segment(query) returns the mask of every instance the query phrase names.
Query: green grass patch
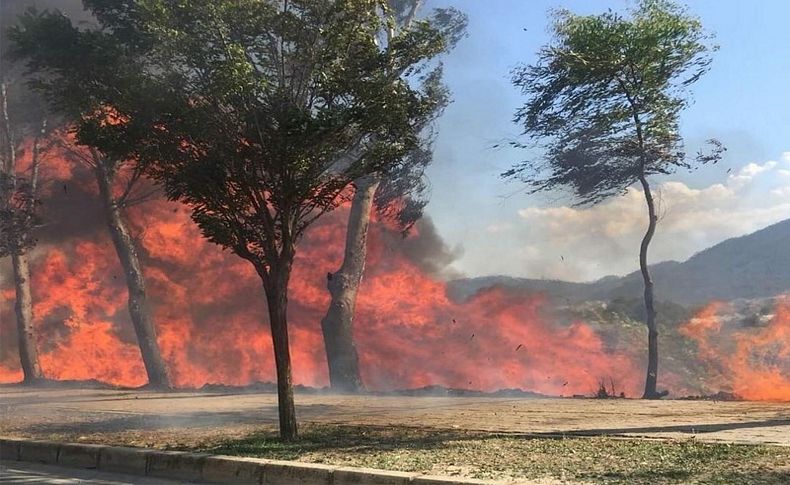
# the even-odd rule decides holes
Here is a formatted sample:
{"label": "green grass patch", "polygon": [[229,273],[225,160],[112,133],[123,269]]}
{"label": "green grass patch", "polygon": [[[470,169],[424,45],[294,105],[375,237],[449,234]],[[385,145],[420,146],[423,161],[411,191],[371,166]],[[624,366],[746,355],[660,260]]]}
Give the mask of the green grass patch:
{"label": "green grass patch", "polygon": [[540,438],[458,431],[350,426],[305,425],[302,430],[300,440],[294,443],[282,443],[273,431],[263,431],[238,439],[207,443],[193,449],[218,454],[238,455],[393,470],[493,479],[553,479],[602,483],[699,483],[790,484],[790,447],[704,443],[692,439],[667,441],[592,437]]}

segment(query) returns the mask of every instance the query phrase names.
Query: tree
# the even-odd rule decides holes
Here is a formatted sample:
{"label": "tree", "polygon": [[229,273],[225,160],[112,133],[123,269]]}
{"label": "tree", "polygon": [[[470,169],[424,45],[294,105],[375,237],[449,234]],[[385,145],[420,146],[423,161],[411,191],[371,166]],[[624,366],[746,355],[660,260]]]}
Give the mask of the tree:
{"label": "tree", "polygon": [[[348,218],[343,260],[339,270],[327,274],[327,285],[330,295],[330,304],[321,324],[327,358],[331,389],[347,392],[358,392],[364,388],[359,369],[358,356],[353,336],[353,319],[358,291],[364,272],[367,249],[367,234],[373,207],[381,216],[395,222],[405,231],[421,217],[423,208],[427,202],[427,186],[423,179],[424,170],[432,160],[433,133],[430,129],[431,122],[436,119],[449,101],[448,91],[442,82],[442,67],[433,58],[426,58],[422,65],[412,69],[407,73],[392,73],[401,76],[405,82],[421,86],[424,95],[433,99],[434,109],[411,121],[414,126],[422,130],[417,148],[405,154],[398,170],[387,173],[373,173],[356,180]],[[419,20],[415,17],[422,5],[422,0],[388,0],[387,7],[394,20],[382,34],[381,49],[385,51],[391,46],[396,45],[400,36],[409,35],[413,29],[422,29],[427,26],[438,30],[443,36],[444,52],[448,51],[465,35],[466,16],[454,9],[435,9],[428,18]]]}
{"label": "tree", "polygon": [[[162,356],[158,342],[156,328],[148,300],[145,279],[134,239],[128,227],[126,209],[148,200],[154,191],[140,183],[142,174],[140,170],[117,158],[105,156],[95,149],[85,151],[73,149],[69,151],[75,159],[79,160],[90,168],[96,180],[100,203],[104,213],[112,242],[124,272],[128,295],[127,305],[148,379],[148,388],[163,390],[172,389],[172,384],[167,365]],[[119,184],[122,188],[119,194],[115,189]]]}
{"label": "tree", "polygon": [[[34,232],[40,222],[38,198],[39,176],[41,159],[46,147],[41,144],[46,131],[46,118],[37,99],[18,82],[18,70],[7,61],[4,42],[0,54],[2,61],[2,79],[0,83],[0,158],[0,258],[11,256],[15,289],[15,308],[20,362],[23,372],[23,383],[33,383],[44,378],[39,361],[34,324],[30,270],[28,254],[35,247],[36,241]],[[30,140],[31,162],[29,167],[23,167],[20,158],[25,142]]]}
{"label": "tree", "polygon": [[85,80],[98,104],[109,107],[120,122],[107,124],[101,117],[87,116],[78,121],[75,131],[79,143],[100,151],[104,156],[133,161],[163,187],[168,199],[184,202],[205,237],[249,262],[260,277],[267,302],[277,378],[281,438],[288,440],[297,438],[287,320],[288,285],[298,241],[313,222],[342,202],[350,184],[368,174],[396,170],[404,155],[418,145],[419,131],[411,121],[434,109],[434,102],[392,72],[405,72],[443,49],[442,35],[427,24],[402,37],[383,53],[377,45],[379,31],[391,18],[378,0],[189,0],[177,2],[162,0],[86,0],[85,4],[97,18],[100,28],[85,34],[104,47],[100,51],[111,59],[124,58],[110,86],[99,76]]}
{"label": "tree", "polygon": [[[4,75],[0,88],[0,105],[2,109],[2,126],[0,137],[2,148],[0,168],[0,258],[11,256],[16,299],[14,304],[18,338],[19,358],[25,383],[33,383],[44,378],[39,362],[35,328],[33,324],[33,300],[30,284],[30,265],[27,254],[36,244],[34,233],[40,221],[38,213],[38,188],[42,151],[41,140],[46,132],[46,119],[35,107],[29,110],[37,113],[38,130],[30,134],[31,119],[18,123],[13,120],[9,106],[9,84]],[[23,171],[20,163],[19,156],[25,135],[29,135],[33,138],[30,169]],[[3,66],[6,74],[8,66]]]}
{"label": "tree", "polygon": [[[32,78],[32,85],[46,96],[52,110],[62,116],[67,126],[90,120],[95,123],[112,125],[120,120],[102,103],[101,91],[106,88],[117,88],[129,66],[124,64],[125,56],[112,48],[104,36],[93,32],[81,32],[71,24],[68,18],[58,13],[38,13],[32,9],[19,18],[19,24],[10,30],[10,38],[13,42],[12,56],[26,61]],[[158,344],[155,324],[148,301],[145,279],[134,240],[128,228],[126,209],[148,199],[152,192],[141,186],[141,171],[122,158],[109,156],[94,148],[88,150],[71,145],[66,141],[64,148],[76,160],[88,166],[96,181],[99,199],[115,251],[123,269],[128,293],[127,305],[148,379],[148,387],[156,389],[170,389],[172,385],[167,367]]]}
{"label": "tree", "polygon": [[716,162],[724,149],[718,141],[710,140],[712,150],[687,160],[678,126],[679,113],[689,104],[687,89],[709,70],[713,47],[699,20],[677,5],[665,0],[643,0],[628,18],[611,11],[600,15],[582,16],[566,11],[558,11],[554,25],[554,42],[540,50],[537,63],[514,70],[513,82],[530,99],[516,113],[515,122],[523,125],[526,134],[545,145],[543,160],[522,162],[504,173],[503,177],[523,180],[534,192],[567,187],[578,197],[580,205],[592,205],[622,193],[637,183],[642,188],[647,208],[648,225],[640,246],[639,263],[644,285],[644,301],[648,334],[648,362],[644,398],[659,398],[667,393],[657,391],[658,359],[658,335],[652,281],[646,256],[658,222],[656,205],[649,182],[650,176],[671,174],[679,168],[690,169],[699,163]]}

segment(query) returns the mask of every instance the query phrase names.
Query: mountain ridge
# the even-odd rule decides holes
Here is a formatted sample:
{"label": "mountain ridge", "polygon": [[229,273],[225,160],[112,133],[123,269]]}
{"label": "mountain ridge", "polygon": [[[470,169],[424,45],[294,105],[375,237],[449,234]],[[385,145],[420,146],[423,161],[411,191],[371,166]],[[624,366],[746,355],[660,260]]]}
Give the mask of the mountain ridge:
{"label": "mountain ridge", "polygon": [[[790,291],[790,218],[749,234],[727,239],[696,253],[684,261],[663,261],[650,266],[657,300],[670,301],[685,305],[703,304],[712,300],[733,300],[743,298],[769,297]],[[642,279],[639,270],[623,276],[606,276],[595,281],[582,283],[557,280],[536,279],[494,275],[472,278],[461,278],[450,282],[450,290],[453,297],[465,298],[482,289],[494,286],[522,289],[544,293],[550,296],[575,302],[595,300],[612,300],[618,298],[640,298],[643,292]]]}

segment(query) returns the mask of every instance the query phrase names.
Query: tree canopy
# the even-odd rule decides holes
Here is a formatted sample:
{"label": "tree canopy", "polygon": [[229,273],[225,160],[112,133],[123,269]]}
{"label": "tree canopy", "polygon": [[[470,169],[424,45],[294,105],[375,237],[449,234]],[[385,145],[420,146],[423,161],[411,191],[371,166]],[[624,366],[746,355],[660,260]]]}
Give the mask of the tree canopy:
{"label": "tree canopy", "polygon": [[[395,174],[421,145],[422,129],[445,98],[437,90],[436,67],[427,61],[444,51],[454,29],[438,29],[429,20],[415,20],[410,29],[393,36],[399,11],[383,0],[85,0],[85,4],[98,21],[98,28],[81,29],[56,13],[29,13],[12,33],[17,56],[26,58],[39,89],[74,113],[76,140],[113,160],[130,160],[163,187],[168,198],[186,203],[204,236],[251,263],[262,280],[267,299],[277,370],[281,436],[289,440],[296,437],[286,313],[288,283],[298,241],[311,223],[343,202],[353,181],[369,174]],[[86,96],[72,104],[69,90]]]}
{"label": "tree canopy", "polygon": [[[516,69],[512,80],[528,97],[526,104],[516,112],[515,122],[524,126],[524,133],[540,144],[545,152],[541,160],[524,162],[503,173],[504,177],[521,179],[534,191],[569,188],[581,205],[597,203],[624,192],[638,182],[641,186],[647,209],[647,229],[640,245],[639,260],[644,286],[644,299],[648,332],[648,360],[644,398],[656,399],[667,394],[657,390],[658,362],[658,333],[652,281],[648,263],[648,250],[658,224],[658,214],[649,181],[649,176],[671,173],[679,168],[693,168],[692,162],[687,159],[679,126],[679,113],[690,103],[687,89],[708,71],[711,61],[710,52],[715,49],[700,22],[683,8],[667,0],[643,0],[627,17],[612,11],[599,15],[580,16],[564,10],[556,13],[553,42],[539,51],[537,63]],[[717,140],[709,140],[713,150],[697,153],[697,163],[717,162],[724,148]]]}
{"label": "tree canopy", "polygon": [[[643,0],[628,18],[612,10],[600,15],[581,16],[565,10],[556,12],[553,42],[541,49],[535,64],[518,68],[513,72],[513,82],[529,99],[517,112],[514,121],[524,127],[524,131],[546,151],[544,157],[518,164],[503,174],[507,178],[516,178],[526,182],[534,191],[569,187],[582,204],[595,203],[622,192],[638,181],[640,176],[671,173],[678,168],[691,168],[678,127],[678,115],[690,102],[687,89],[709,70],[714,45],[698,19],[690,15],[684,8],[665,0]],[[723,149],[717,141],[711,140],[713,151],[696,156],[699,162],[715,161]]]}
{"label": "tree canopy", "polygon": [[[407,73],[403,77],[406,81],[419,86],[424,94],[433,99],[433,111],[423,113],[420,119],[413,120],[414,126],[420,128],[420,136],[417,144],[413,149],[406,153],[396,169],[387,173],[382,177],[374,198],[375,208],[380,215],[396,223],[406,233],[422,216],[429,199],[430,188],[424,175],[427,168],[433,160],[433,146],[436,135],[433,123],[442,113],[451,100],[449,91],[443,80],[443,65],[434,57],[423,59],[422,65],[415,70],[419,74]],[[468,18],[465,14],[453,8],[434,8],[421,21],[429,24],[440,32],[445,39],[443,53],[449,52],[466,34]],[[390,30],[389,36],[397,36],[411,29],[424,2],[420,0],[387,0],[395,21]]]}
{"label": "tree canopy", "polygon": [[[79,141],[116,157],[137,159],[163,185],[168,196],[192,205],[194,218],[209,239],[228,248],[263,269],[280,244],[297,240],[314,219],[337,205],[344,188],[354,179],[371,171],[392,172],[404,164],[404,156],[419,146],[423,118],[444,100],[435,92],[435,74],[422,61],[442,51],[449,38],[426,21],[416,20],[414,28],[394,38],[385,50],[380,48],[382,34],[393,20],[385,3],[372,0],[263,2],[255,0],[228,2],[196,0],[185,2],[88,0],[87,4],[103,29],[82,31],[58,14],[29,14],[14,34],[18,55],[28,55],[32,71],[47,73],[37,79],[46,93],[73,89],[66,80],[90,87],[94,112],[84,112],[76,130]],[[61,49],[40,50],[35,43],[56,43]],[[84,77],[57,75],[73,69],[83,70]],[[404,79],[403,75],[417,76],[424,89]],[[98,74],[91,66],[112,65]],[[60,60],[38,58],[43,51]]]}

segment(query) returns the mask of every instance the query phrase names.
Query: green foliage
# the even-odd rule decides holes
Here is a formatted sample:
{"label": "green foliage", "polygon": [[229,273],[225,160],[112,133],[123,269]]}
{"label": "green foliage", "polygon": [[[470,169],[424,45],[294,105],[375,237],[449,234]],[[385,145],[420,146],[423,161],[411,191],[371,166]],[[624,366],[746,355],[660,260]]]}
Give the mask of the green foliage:
{"label": "green foliage", "polygon": [[[435,138],[433,123],[442,113],[444,109],[450,102],[450,93],[443,81],[443,67],[432,58],[416,69],[419,74],[405,77],[411,85],[418,85],[426,97],[434,100],[434,112],[426,113],[419,122],[423,124],[417,146],[404,155],[397,169],[384,174],[375,195],[375,206],[379,215],[397,223],[405,233],[422,217],[423,211],[429,200],[429,187],[423,174],[433,160],[433,145]],[[431,28],[438,29],[444,40],[444,53],[454,47],[456,43],[466,35],[467,19],[466,15],[452,8],[435,8],[426,19],[416,19],[419,9],[423,4],[422,0],[388,0],[387,4],[394,20],[391,33],[397,36],[416,27],[420,29]]]}
{"label": "green foliage", "polygon": [[429,62],[456,40],[457,23],[438,29],[429,18],[413,22],[413,27],[386,38],[393,19],[387,4],[376,0],[290,0],[286,2],[251,0],[123,0],[85,0],[101,27],[95,30],[80,30],[56,14],[30,14],[13,34],[17,56],[27,58],[41,89],[80,116],[76,131],[78,142],[96,148],[113,159],[133,159],[164,187],[168,198],[187,203],[204,236],[252,262],[264,278],[273,265],[289,265],[297,240],[315,219],[337,206],[350,182],[369,173],[394,173],[421,144],[421,130],[447,100],[444,91],[436,91],[436,68]]}
{"label": "green foliage", "polygon": [[[15,96],[11,96],[9,86],[6,82],[7,71],[4,71],[0,91],[0,258],[14,254],[22,254],[36,245],[35,230],[41,223],[37,190],[39,183],[39,168],[42,150],[40,139],[45,133],[46,124],[31,92],[14,91]],[[32,136],[33,142],[30,151],[30,166],[23,166],[20,160],[27,150],[23,142],[26,136]],[[26,115],[16,116],[19,112],[13,106],[21,101],[31,101],[31,108]],[[38,132],[34,131],[34,120],[38,122]]]}
{"label": "green foliage", "polygon": [[[687,159],[678,127],[678,113],[690,103],[685,91],[708,70],[711,62],[710,52],[715,50],[698,19],[690,15],[682,8],[666,0],[643,0],[628,19],[612,11],[599,15],[581,16],[564,10],[557,12],[554,25],[554,42],[541,50],[537,64],[516,69],[512,80],[530,99],[516,114],[515,121],[524,126],[526,135],[546,144],[544,162],[527,161],[517,165],[502,176],[524,180],[534,191],[569,187],[583,204],[592,204],[622,192],[643,177],[655,174],[668,174],[679,168],[692,168]],[[703,163],[717,161],[723,149],[719,141],[711,140],[712,152],[698,154],[696,161]]]}
{"label": "green foliage", "polygon": [[16,253],[22,253],[35,246],[36,242],[33,230],[42,222],[36,210],[38,204],[34,194],[34,188],[29,177],[21,177],[0,172],[0,218],[0,258]]}

